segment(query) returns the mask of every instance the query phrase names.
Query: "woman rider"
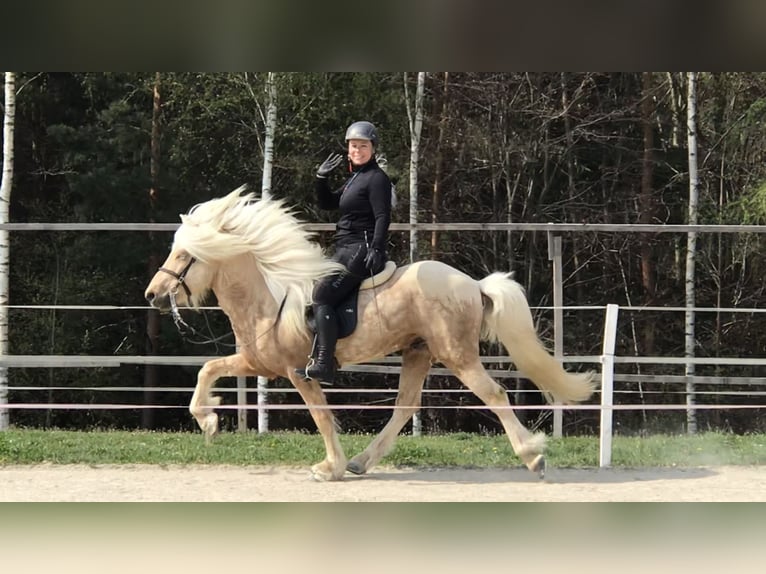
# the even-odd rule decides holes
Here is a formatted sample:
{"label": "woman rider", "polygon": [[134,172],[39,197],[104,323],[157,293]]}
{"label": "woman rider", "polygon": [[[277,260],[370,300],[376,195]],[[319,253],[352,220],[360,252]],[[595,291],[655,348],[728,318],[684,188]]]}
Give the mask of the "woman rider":
{"label": "woman rider", "polygon": [[333,260],[343,263],[347,270],[324,278],[316,284],[313,294],[313,307],[317,334],[314,360],[310,359],[307,367],[296,371],[299,375],[332,385],[336,372],[334,355],[338,334],[338,322],[335,308],[367,277],[382,270],[387,259],[386,250],[392,203],[392,185],[386,173],[379,167],[374,156],[378,141],[377,130],[369,121],[358,121],[349,126],[345,135],[349,177],[339,189],[332,191],[327,176],[344,160],[340,154],[331,154],[319,167],[316,176],[316,189],[319,207],[323,209],[335,209],[340,211],[340,217],[336,225]]}

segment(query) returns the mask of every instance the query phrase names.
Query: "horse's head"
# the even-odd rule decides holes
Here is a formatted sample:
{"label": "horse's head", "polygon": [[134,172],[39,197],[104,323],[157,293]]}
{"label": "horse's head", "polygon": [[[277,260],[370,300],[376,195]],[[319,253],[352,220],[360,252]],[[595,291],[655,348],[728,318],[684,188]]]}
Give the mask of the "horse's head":
{"label": "horse's head", "polygon": [[212,272],[210,266],[194,257],[185,249],[174,246],[168,257],[151,280],[145,291],[145,298],[154,307],[162,311],[170,311],[175,304],[179,306],[196,307],[202,302],[209,291],[212,278]]}

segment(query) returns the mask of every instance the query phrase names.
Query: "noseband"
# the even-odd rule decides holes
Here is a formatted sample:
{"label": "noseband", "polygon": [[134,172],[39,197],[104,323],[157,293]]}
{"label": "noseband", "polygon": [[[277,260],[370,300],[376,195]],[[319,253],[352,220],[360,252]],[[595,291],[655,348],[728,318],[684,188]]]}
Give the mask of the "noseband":
{"label": "noseband", "polygon": [[179,285],[183,287],[188,299],[191,300],[191,292],[186,283],[185,282],[185,278],[190,269],[191,265],[197,260],[192,256],[189,261],[179,274],[170,269],[163,267],[159,267],[158,270],[166,273],[172,276],[177,280]]}

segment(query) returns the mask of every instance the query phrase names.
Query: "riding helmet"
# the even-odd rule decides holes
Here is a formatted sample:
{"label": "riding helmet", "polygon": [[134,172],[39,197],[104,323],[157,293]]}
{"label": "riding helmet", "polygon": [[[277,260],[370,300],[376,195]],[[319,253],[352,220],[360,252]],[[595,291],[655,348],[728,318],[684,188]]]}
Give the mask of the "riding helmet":
{"label": "riding helmet", "polygon": [[377,146],[378,138],[376,127],[371,122],[365,121],[358,121],[351,124],[347,129],[345,137],[346,142],[352,139],[362,139],[371,141],[374,146]]}

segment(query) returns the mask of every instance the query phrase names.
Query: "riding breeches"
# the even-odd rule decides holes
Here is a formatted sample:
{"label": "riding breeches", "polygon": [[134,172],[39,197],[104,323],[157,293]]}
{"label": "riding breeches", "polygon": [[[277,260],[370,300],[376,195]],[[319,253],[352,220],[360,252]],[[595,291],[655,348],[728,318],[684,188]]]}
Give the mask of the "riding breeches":
{"label": "riding breeches", "polygon": [[365,258],[367,254],[367,246],[363,243],[352,243],[336,248],[332,259],[343,264],[346,269],[336,274],[324,277],[316,285],[313,293],[314,305],[329,305],[335,307],[365,279],[369,274],[365,266]]}

